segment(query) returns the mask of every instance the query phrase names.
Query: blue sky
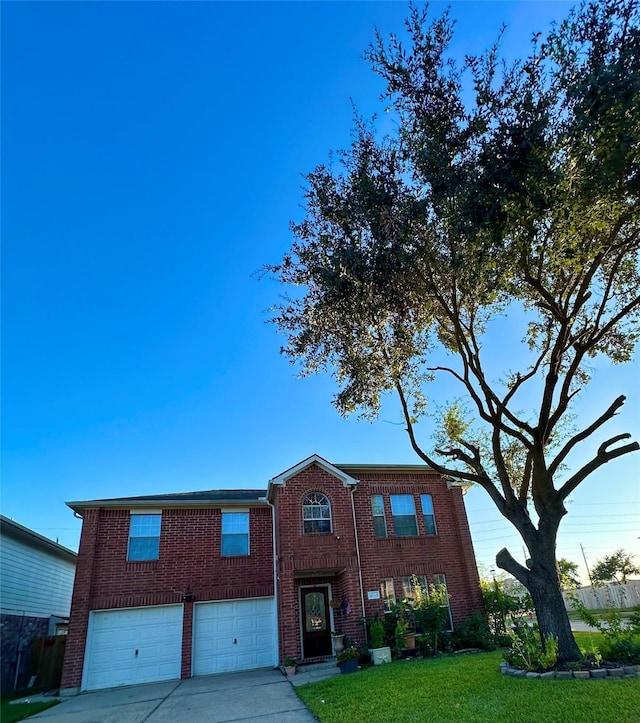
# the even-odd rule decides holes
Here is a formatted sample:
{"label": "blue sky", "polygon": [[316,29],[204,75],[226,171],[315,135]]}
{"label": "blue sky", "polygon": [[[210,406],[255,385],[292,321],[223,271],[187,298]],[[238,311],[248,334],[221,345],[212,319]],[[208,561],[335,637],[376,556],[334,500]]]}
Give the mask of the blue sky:
{"label": "blue sky", "polygon": [[[328,376],[299,380],[278,350],[282,340],[265,321],[280,289],[255,275],[263,263],[278,261],[292,242],[288,222],[301,217],[303,175],[349,141],[353,102],[365,116],[376,110],[381,84],[361,58],[376,25],[384,32],[399,31],[407,9],[404,2],[260,3],[3,3],[2,80],[3,400],[2,513],[75,549],[81,527],[63,501],[224,487],[259,487],[284,469],[315,452],[334,462],[416,462],[392,401],[375,424],[341,418],[329,403],[335,389]],[[590,562],[620,547],[640,553],[640,454],[612,463],[584,483],[573,496],[571,511],[561,529],[558,553],[581,563],[581,542]],[[459,29],[453,46],[456,53],[479,51],[494,40],[503,20],[508,26],[504,47],[509,56],[523,51],[532,32],[563,16],[570,5],[560,2],[452,2]],[[621,368],[596,363],[593,386],[583,396],[581,412],[593,415],[623,391],[629,402],[606,432],[630,431],[640,440],[638,363]],[[481,490],[471,490],[466,502],[479,561],[489,569],[495,552],[506,543],[518,558],[523,547]]]}

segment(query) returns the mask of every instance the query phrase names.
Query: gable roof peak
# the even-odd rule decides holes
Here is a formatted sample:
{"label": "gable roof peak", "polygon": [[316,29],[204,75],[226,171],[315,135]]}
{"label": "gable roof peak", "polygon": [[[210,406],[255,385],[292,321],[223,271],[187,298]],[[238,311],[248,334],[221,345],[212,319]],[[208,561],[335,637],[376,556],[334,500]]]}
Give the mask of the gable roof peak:
{"label": "gable roof peak", "polygon": [[276,476],[269,481],[269,491],[267,497],[270,498],[272,487],[276,485],[285,485],[288,480],[314,464],[318,465],[321,468],[341,481],[345,487],[358,484],[358,480],[348,474],[329,462],[318,454],[314,454]]}

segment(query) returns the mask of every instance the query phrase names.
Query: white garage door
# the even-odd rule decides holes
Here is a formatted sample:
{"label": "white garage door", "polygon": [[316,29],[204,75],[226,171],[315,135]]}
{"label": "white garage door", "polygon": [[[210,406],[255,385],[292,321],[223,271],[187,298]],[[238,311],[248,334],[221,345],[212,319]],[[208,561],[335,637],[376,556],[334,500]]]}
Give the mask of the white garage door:
{"label": "white garage door", "polygon": [[183,605],[119,609],[90,613],[84,669],[84,690],[91,690],[142,683],[176,679],[180,679],[183,613]]}
{"label": "white garage door", "polygon": [[275,607],[273,598],[259,598],[251,600],[197,603],[194,610],[193,675],[200,675],[250,669],[275,665]]}

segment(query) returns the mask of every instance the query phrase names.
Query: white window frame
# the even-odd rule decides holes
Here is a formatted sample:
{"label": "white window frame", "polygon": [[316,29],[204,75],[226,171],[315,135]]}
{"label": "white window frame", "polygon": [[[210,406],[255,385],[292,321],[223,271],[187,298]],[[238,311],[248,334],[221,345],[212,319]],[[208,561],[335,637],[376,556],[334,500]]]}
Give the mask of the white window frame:
{"label": "white window frame", "polygon": [[450,605],[450,599],[447,586],[446,579],[446,575],[442,574],[434,574],[434,581],[436,585],[443,585],[445,590],[446,598],[447,602],[446,606],[448,611],[448,616],[449,626],[446,631],[450,632],[453,631],[453,626],[452,615]]}
{"label": "white window frame", "polygon": [[380,583],[381,596],[385,614],[388,614],[392,612],[392,608],[396,601],[395,590],[393,578],[383,578]]}
{"label": "white window frame", "polygon": [[[392,512],[392,516],[394,527],[394,536],[399,537],[415,537],[419,536],[419,531],[416,513],[415,499],[413,495],[409,494],[390,494],[390,501]],[[396,518],[408,518],[413,516],[415,528],[415,533],[407,534],[398,534],[396,527]],[[409,499],[412,505],[413,511],[411,514],[397,514],[394,510],[394,500],[397,506],[403,502],[406,503]]]}
{"label": "white window frame", "polygon": [[[428,536],[437,536],[437,528],[434,511],[432,495],[428,494],[421,494],[420,497],[421,507],[423,519],[423,523],[425,528],[425,534]],[[432,522],[433,532],[430,532],[426,521],[429,516]],[[427,505],[427,509],[425,512],[425,501]]]}
{"label": "white window frame", "polygon": [[[162,524],[162,515],[161,511],[140,513],[131,512],[130,519],[127,553],[127,561],[134,562],[154,561],[159,559],[160,545],[160,539]],[[157,547],[155,556],[151,557],[131,557],[131,547],[132,540],[157,540]],[[154,518],[153,523],[157,522],[157,534],[139,534],[141,532],[155,532],[155,529],[149,529],[149,524],[146,525],[148,529],[144,530],[144,523],[150,523],[150,518]],[[143,529],[136,529],[140,523]],[[141,518],[148,518],[144,520]]]}
{"label": "white window frame", "polygon": [[[384,499],[383,495],[379,494],[372,494],[371,497],[371,508],[373,521],[374,537],[377,539],[384,539],[388,537],[388,530],[386,520],[386,516],[384,506]],[[384,529],[384,535],[376,535],[376,529],[375,522],[376,518],[381,518],[383,523]],[[374,506],[374,499],[379,499],[381,503],[383,512],[376,514]]]}
{"label": "white window frame", "polygon": [[[332,522],[331,505],[330,501],[327,495],[319,491],[314,491],[306,494],[303,500],[302,510],[303,516],[303,530],[304,534],[331,534],[333,530]],[[318,523],[323,521],[328,521],[328,530],[306,530],[307,523]],[[324,507],[328,508],[326,516],[321,516]],[[315,515],[316,510],[319,514]]]}
{"label": "white window frame", "polygon": [[[221,519],[221,532],[220,551],[221,557],[245,557],[250,555],[250,515],[249,510],[235,510],[222,510]],[[228,537],[235,537],[246,536],[246,552],[229,554],[224,552],[224,541],[225,535]],[[232,521],[232,516],[241,516],[246,517],[246,532],[243,530],[239,532],[235,531],[229,531],[225,532],[225,516],[228,523]]]}

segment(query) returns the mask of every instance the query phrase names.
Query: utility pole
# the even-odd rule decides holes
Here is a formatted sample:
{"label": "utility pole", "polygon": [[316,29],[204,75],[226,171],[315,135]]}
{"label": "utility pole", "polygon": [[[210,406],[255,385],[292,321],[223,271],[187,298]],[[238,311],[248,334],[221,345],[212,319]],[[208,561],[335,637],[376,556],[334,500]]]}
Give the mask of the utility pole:
{"label": "utility pole", "polygon": [[582,543],[580,543],[579,542],[582,553],[585,564],[589,579],[591,585],[593,585],[593,583],[590,571],[584,549]]}

